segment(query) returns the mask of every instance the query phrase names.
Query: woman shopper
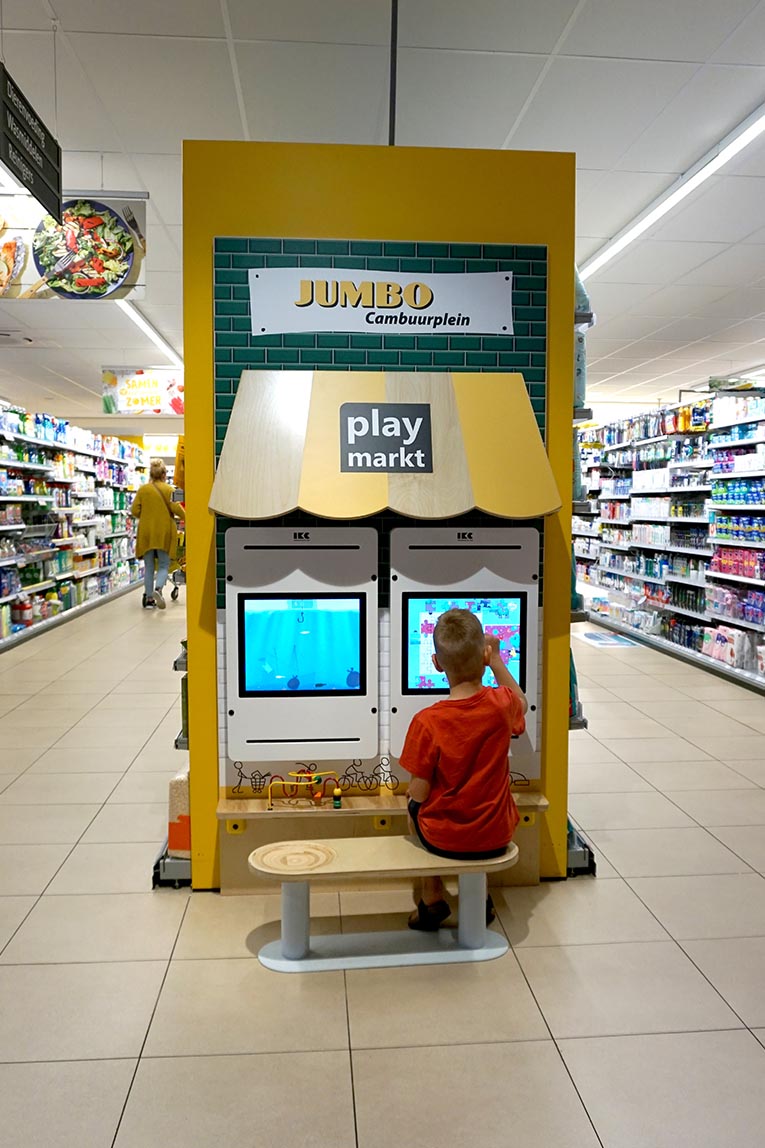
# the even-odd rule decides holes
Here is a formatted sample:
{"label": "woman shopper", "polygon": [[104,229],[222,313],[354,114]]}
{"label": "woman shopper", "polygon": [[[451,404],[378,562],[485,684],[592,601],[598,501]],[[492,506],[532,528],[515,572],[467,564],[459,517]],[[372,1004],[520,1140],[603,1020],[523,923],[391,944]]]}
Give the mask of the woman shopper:
{"label": "woman shopper", "polygon": [[177,552],[177,532],[175,519],[184,517],[183,510],[178,503],[171,502],[171,489],[166,482],[166,466],[159,460],[153,459],[150,466],[150,481],[139,489],[129,513],[138,520],[136,555],[143,558],[145,563],[143,607],[155,606],[163,610],[166,606],[162,591],[168,576],[170,562]]}

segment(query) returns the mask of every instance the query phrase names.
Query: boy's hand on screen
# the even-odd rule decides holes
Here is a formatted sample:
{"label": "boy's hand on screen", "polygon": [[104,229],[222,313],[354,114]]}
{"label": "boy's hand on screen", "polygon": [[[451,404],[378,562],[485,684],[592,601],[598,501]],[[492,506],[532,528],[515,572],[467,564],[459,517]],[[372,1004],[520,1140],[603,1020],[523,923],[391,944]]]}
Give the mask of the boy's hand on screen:
{"label": "boy's hand on screen", "polygon": [[489,663],[494,659],[499,657],[500,649],[500,639],[495,635],[487,632],[485,635],[487,654]]}

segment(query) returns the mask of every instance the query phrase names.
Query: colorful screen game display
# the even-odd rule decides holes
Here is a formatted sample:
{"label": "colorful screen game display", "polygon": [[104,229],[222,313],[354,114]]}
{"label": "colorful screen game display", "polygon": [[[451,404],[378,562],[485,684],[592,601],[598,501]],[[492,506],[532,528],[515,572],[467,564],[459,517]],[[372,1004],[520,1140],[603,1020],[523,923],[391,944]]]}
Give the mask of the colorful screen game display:
{"label": "colorful screen game display", "polygon": [[[433,597],[411,594],[403,594],[404,619],[403,624],[404,657],[403,668],[403,690],[404,694],[433,693],[449,693],[447,675],[437,672],[431,657],[435,652],[433,635],[439,616],[450,608],[468,609],[478,617],[485,631],[497,636],[500,641],[500,654],[504,663],[520,686],[525,689],[525,628],[526,596],[524,592],[512,595],[500,594],[471,595],[462,597]],[[483,679],[483,685],[497,685],[492,672],[487,666]]]}
{"label": "colorful screen game display", "polygon": [[239,600],[239,696],[363,695],[366,691],[365,627],[366,596],[357,594],[321,594],[299,599],[287,595],[241,594]]}

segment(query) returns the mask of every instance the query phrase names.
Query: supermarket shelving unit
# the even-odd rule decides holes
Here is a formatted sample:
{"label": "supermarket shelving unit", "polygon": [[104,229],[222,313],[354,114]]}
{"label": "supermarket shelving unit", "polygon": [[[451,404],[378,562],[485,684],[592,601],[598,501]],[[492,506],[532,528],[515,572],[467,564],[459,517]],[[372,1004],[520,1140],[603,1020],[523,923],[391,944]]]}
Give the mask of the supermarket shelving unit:
{"label": "supermarket shelving unit", "polygon": [[[66,437],[56,440],[20,432],[7,424],[0,409],[0,539],[11,539],[14,552],[0,555],[4,586],[0,601],[0,652],[132,589],[140,583],[140,567],[132,542],[133,533],[127,513],[132,491],[137,489],[147,465],[142,452],[132,444],[109,438],[103,446],[87,432],[65,424]],[[43,594],[56,587],[64,602],[63,610],[40,618],[23,629],[11,633],[11,608],[22,595]],[[128,541],[114,544],[119,537]]]}
{"label": "supermarket shelving unit", "polygon": [[[601,516],[597,528],[575,521],[574,534],[584,552],[577,566],[578,590],[590,601],[590,615],[607,627],[754,689],[765,690],[765,594],[765,510],[765,396],[755,391],[723,391],[707,402],[705,418],[701,418],[701,403],[695,405],[695,423],[661,434],[641,433],[647,419],[676,421],[688,408],[674,408],[597,429],[603,448],[587,464],[592,478],[600,487]],[[723,649],[730,662],[718,661],[701,649]]]}

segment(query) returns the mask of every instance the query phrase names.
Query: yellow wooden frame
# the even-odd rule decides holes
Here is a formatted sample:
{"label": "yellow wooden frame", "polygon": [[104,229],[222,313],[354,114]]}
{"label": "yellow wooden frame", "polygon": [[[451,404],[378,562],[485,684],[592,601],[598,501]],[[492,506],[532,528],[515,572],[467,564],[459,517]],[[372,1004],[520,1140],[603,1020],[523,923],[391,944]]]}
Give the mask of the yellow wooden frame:
{"label": "yellow wooden frame", "polygon": [[[192,878],[194,889],[218,886],[218,770],[216,652],[215,521],[207,507],[214,476],[213,343],[213,241],[216,236],[255,236],[538,244],[548,247],[548,317],[547,450],[564,509],[545,520],[542,789],[550,801],[542,842],[542,876],[555,877],[566,875],[571,491],[573,364],[575,160],[572,154],[364,146],[188,141],[184,144],[184,255],[185,397],[190,754],[191,760]],[[486,473],[497,467],[491,447],[491,426],[487,426]]]}

